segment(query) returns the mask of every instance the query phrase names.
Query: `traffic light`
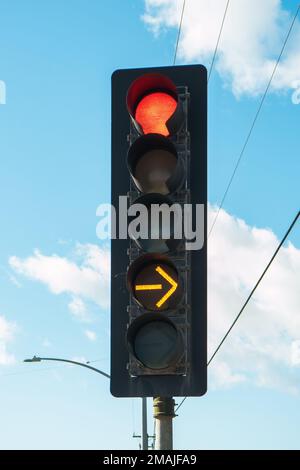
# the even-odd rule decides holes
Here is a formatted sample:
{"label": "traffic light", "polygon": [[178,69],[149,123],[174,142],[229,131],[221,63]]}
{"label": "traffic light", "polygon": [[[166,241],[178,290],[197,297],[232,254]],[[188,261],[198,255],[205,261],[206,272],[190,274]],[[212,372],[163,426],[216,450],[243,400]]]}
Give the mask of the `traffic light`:
{"label": "traffic light", "polygon": [[111,393],[116,397],[167,396],[201,396],[207,391],[207,251],[206,242],[207,168],[207,71],[202,65],[141,69],[119,70],[112,75],[112,205],[120,213],[114,222],[116,236],[111,242]]}

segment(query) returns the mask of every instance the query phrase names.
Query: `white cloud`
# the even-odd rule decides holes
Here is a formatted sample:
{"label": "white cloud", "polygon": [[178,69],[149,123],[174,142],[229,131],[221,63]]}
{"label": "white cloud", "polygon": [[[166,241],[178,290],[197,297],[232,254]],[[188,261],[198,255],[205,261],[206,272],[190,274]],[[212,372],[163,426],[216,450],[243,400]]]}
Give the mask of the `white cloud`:
{"label": "white cloud", "polygon": [[[291,23],[294,12],[290,13],[283,9],[282,0],[231,0],[229,6],[219,47],[215,68],[237,96],[242,94],[257,95],[263,91],[270,77]],[[208,66],[210,65],[216,44],[227,0],[187,0],[186,5],[178,53],[178,58],[188,62],[198,61]],[[272,90],[278,90],[297,89],[300,77],[300,23],[297,19],[294,28],[287,46],[272,83]],[[162,30],[170,28],[178,28],[181,12],[182,0],[145,0],[145,13],[141,18],[156,36]],[[296,10],[296,3],[292,8]]]}
{"label": "white cloud", "polygon": [[[211,380],[216,386],[227,385],[247,380],[259,386],[283,388],[293,391],[299,388],[300,342],[300,291],[299,287],[300,269],[300,251],[289,242],[279,253],[239,320],[213,361],[211,367]],[[209,358],[234,319],[278,245],[279,241],[272,231],[248,226],[244,221],[235,218],[222,210],[209,242],[209,279],[208,283],[209,313]],[[209,213],[209,227],[215,216],[216,212],[213,208]]]}
{"label": "white cloud", "polygon": [[20,282],[16,279],[16,277],[11,274],[9,274],[9,279],[16,287],[21,288],[22,286]]}
{"label": "white cloud", "polygon": [[241,383],[246,381],[246,375],[233,372],[228,364],[219,360],[214,366],[212,376],[213,380],[212,381],[212,387],[215,388],[220,388],[220,387],[224,388],[229,387],[233,385]]}
{"label": "white cloud", "polygon": [[80,321],[85,322],[89,322],[90,320],[89,314],[88,314],[86,306],[82,299],[79,297],[74,297],[70,303],[69,302],[68,307],[73,316]]}
{"label": "white cloud", "polygon": [[299,79],[296,83],[295,81],[295,90],[292,95],[292,103],[296,105],[300,104],[300,81]]}
{"label": "white cloud", "polygon": [[94,331],[90,330],[85,330],[85,335],[89,340],[93,342],[96,341],[97,337],[96,333]]}
{"label": "white cloud", "polygon": [[292,342],[291,347],[291,361],[292,365],[299,365],[300,367],[300,340],[296,340]]}
{"label": "white cloud", "polygon": [[40,251],[36,250],[33,255],[23,259],[13,256],[9,258],[9,264],[14,271],[30,279],[38,281],[48,286],[51,292],[57,295],[65,293],[70,294],[72,298],[69,304],[69,308],[72,314],[78,319],[86,322],[89,318],[84,300],[93,302],[103,309],[108,308],[109,304],[109,251],[98,246],[89,244],[84,245],[78,244],[76,248],[76,261],[56,255],[44,255]]}
{"label": "white cloud", "polygon": [[7,344],[14,340],[16,329],[16,324],[9,321],[2,315],[0,315],[0,365],[9,365],[14,363],[15,361],[14,355],[7,351]]}

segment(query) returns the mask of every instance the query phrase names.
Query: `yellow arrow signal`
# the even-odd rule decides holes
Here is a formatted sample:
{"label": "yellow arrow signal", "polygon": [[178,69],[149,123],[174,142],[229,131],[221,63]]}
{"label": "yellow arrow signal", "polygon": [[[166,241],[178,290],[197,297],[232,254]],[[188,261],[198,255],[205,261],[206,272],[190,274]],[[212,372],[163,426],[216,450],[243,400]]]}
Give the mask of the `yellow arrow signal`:
{"label": "yellow arrow signal", "polygon": [[[161,299],[156,303],[156,307],[160,308],[170,297],[176,290],[178,286],[178,284],[161,266],[157,266],[155,270],[171,285],[171,287]],[[140,284],[135,286],[135,291],[143,291],[162,290],[163,288],[162,284]]]}
{"label": "yellow arrow signal", "polygon": [[146,290],[161,290],[162,288],[162,284],[150,284],[148,285],[137,285],[135,286],[135,290],[141,291]]}
{"label": "yellow arrow signal", "polygon": [[160,308],[176,290],[178,286],[178,283],[174,281],[174,279],[169,275],[159,266],[157,266],[156,269],[157,272],[166,280],[170,283],[171,287],[169,290],[156,304],[157,307]]}

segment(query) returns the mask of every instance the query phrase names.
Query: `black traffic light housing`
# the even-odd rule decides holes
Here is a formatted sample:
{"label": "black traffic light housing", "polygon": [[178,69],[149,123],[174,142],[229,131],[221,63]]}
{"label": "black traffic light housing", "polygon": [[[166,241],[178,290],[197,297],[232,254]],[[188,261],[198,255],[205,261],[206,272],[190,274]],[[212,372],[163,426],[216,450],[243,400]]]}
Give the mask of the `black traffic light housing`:
{"label": "black traffic light housing", "polygon": [[[195,206],[201,204],[204,208],[204,243],[201,249],[186,251],[185,240],[174,239],[172,229],[169,238],[152,242],[123,238],[111,240],[111,393],[118,397],[166,396],[199,396],[205,394],[207,387],[207,256],[206,233],[207,181],[207,70],[201,65],[118,70],[112,75],[112,205],[117,209],[119,205],[119,196],[127,196],[129,206],[142,202],[149,210],[152,203],[178,204],[181,208],[185,204],[191,204],[193,217],[196,212]],[[151,119],[156,119],[156,104],[163,99],[167,95],[166,106],[169,112],[163,126],[159,120],[152,125]],[[151,93],[155,102],[149,118],[143,107],[143,99],[147,109],[147,98]],[[159,180],[153,179],[151,173],[159,164]]]}

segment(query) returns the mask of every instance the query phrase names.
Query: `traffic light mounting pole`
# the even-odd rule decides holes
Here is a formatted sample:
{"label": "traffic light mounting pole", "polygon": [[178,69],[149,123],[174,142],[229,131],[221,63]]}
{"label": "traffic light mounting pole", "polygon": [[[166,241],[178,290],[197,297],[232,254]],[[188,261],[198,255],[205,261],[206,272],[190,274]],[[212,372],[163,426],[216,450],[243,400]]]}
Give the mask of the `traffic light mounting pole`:
{"label": "traffic light mounting pole", "polygon": [[148,441],[147,422],[147,399],[146,397],[142,397],[142,450],[148,450]]}
{"label": "traffic light mounting pole", "polygon": [[173,398],[163,397],[157,397],[153,399],[153,414],[155,421],[155,430],[156,428],[155,437],[155,450],[173,450],[173,419],[176,415],[174,409],[175,402]]}

